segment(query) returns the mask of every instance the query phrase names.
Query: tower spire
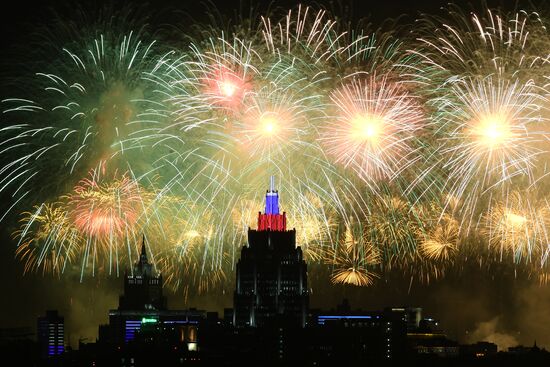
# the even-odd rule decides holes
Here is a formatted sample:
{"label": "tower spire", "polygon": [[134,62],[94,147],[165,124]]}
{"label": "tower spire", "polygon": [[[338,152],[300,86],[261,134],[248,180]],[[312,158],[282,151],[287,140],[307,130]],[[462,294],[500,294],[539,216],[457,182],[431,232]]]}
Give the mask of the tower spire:
{"label": "tower spire", "polygon": [[270,180],[270,189],[266,191],[265,204],[265,210],[263,214],[260,211],[258,219],[258,230],[262,231],[266,230],[279,231],[286,231],[286,214],[284,213],[281,214],[279,210],[279,197],[278,192],[275,188],[275,177],[271,175]]}
{"label": "tower spire", "polygon": [[138,262],[134,264],[134,274],[141,275],[146,275],[151,276],[152,274],[152,264],[148,261],[146,248],[145,241],[145,235],[143,234],[142,240],[142,244],[141,248],[140,255]]}
{"label": "tower spire", "polygon": [[141,249],[140,258],[141,262],[148,262],[146,250],[145,241],[145,236],[143,233],[142,241],[142,245]]}
{"label": "tower spire", "polygon": [[275,190],[275,181],[274,176],[270,176],[270,190],[266,192],[265,210],[265,214],[279,214],[279,198],[277,190]]}

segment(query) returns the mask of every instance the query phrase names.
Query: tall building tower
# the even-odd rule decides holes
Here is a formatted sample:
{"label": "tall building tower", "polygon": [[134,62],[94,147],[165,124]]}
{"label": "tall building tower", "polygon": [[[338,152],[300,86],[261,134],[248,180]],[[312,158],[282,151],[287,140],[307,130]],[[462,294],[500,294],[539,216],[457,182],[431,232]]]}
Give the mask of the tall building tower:
{"label": "tall building tower", "polygon": [[109,324],[99,326],[99,339],[100,343],[122,346],[138,340],[143,343],[146,339],[150,342],[162,340],[165,344],[169,343],[178,348],[185,345],[189,351],[197,349],[197,333],[199,321],[205,318],[205,311],[193,309],[185,310],[168,310],[167,301],[163,294],[163,280],[161,275],[156,275],[152,265],[148,260],[145,243],[145,239],[143,239],[139,261],[133,266],[133,272],[125,275],[124,286],[124,294],[120,296],[118,309],[109,311]]}
{"label": "tall building tower", "polygon": [[296,230],[286,230],[286,213],[279,214],[279,196],[274,187],[274,180],[272,176],[270,190],[266,192],[265,209],[264,213],[258,213],[258,230],[248,229],[248,244],[242,248],[240,259],[236,266],[236,289],[234,295],[234,304],[233,325],[238,326],[249,326],[256,327],[264,325],[271,319],[280,316],[289,321],[294,321],[297,325],[305,327],[309,304],[309,298],[307,284],[307,266],[303,258],[301,248],[296,246]]}
{"label": "tall building tower", "polygon": [[119,300],[119,310],[164,310],[167,306],[166,299],[163,295],[162,275],[154,275],[152,264],[148,262],[145,243],[145,238],[143,238],[142,246],[139,260],[134,266],[132,274],[125,274],[124,293]]}
{"label": "tall building tower", "polygon": [[58,315],[57,310],[48,310],[45,316],[39,317],[37,321],[37,339],[40,349],[40,353],[42,358],[52,357],[63,353],[65,349],[64,338],[64,318]]}

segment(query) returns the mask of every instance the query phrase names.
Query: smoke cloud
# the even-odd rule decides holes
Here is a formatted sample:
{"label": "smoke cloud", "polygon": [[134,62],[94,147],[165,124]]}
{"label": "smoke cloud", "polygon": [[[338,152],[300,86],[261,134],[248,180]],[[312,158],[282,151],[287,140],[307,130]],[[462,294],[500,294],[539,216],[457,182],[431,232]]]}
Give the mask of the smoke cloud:
{"label": "smoke cloud", "polygon": [[469,335],[468,342],[471,343],[475,343],[479,341],[485,341],[493,343],[497,345],[500,351],[506,351],[510,347],[515,346],[519,344],[517,340],[514,336],[504,333],[498,331],[499,321],[499,317],[496,317],[491,320],[484,322],[479,323],[476,329]]}

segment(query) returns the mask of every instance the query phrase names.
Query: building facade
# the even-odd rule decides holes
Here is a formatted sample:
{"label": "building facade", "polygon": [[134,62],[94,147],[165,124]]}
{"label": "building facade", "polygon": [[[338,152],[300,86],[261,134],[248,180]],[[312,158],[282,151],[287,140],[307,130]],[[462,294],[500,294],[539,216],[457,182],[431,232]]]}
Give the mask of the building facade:
{"label": "building facade", "polygon": [[45,316],[39,317],[37,321],[37,340],[39,345],[41,358],[44,358],[56,356],[62,354],[65,350],[64,327],[64,318],[58,314],[57,310],[48,310]]}
{"label": "building facade", "polygon": [[345,299],[335,310],[328,311],[312,310],[309,316],[309,338],[313,352],[312,359],[320,365],[324,361],[338,361],[351,364],[358,361],[399,361],[406,351],[407,335],[407,308],[386,308],[381,311],[373,311],[353,310]]}

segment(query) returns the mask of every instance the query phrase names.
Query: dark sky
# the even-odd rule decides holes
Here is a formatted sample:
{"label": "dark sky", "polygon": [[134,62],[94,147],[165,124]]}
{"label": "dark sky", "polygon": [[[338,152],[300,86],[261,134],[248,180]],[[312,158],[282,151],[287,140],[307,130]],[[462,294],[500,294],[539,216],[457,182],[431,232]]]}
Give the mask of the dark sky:
{"label": "dark sky", "polygon": [[[114,2],[106,0],[64,1],[54,0],[22,0],[11,2],[10,11],[3,11],[1,15],[2,41],[8,45],[15,40],[28,33],[28,25],[35,23],[48,23],[48,10],[53,9],[69,14],[75,6],[82,6],[89,9],[97,8],[106,3],[116,3],[118,7],[127,4],[144,4],[148,7],[154,9],[160,13],[169,13],[175,9],[187,11],[199,18],[204,15],[204,3],[215,4],[221,13],[232,13],[240,7],[246,8],[250,1],[228,0],[195,1],[181,0],[159,0],[147,2],[143,1],[118,1]],[[301,4],[321,4],[327,7],[336,9],[345,8],[353,9],[353,14],[362,17],[367,16],[374,21],[396,17],[402,14],[417,15],[420,11],[433,14],[438,12],[440,8],[450,2],[442,0],[425,0],[421,1],[399,0],[374,1],[370,0],[344,1],[322,1],[302,1]],[[457,1],[456,4],[463,4],[464,8],[479,9],[482,3],[486,3],[493,7],[497,6],[513,10],[518,4],[544,4],[544,1],[487,0],[489,1]],[[293,6],[301,2],[284,0],[278,1],[254,1],[253,4],[259,4],[259,8],[265,8],[272,4],[286,8]]]}
{"label": "dark sky", "polygon": [[[352,306],[374,309],[395,305],[423,306],[426,314],[439,318],[451,337],[464,342],[490,337],[504,345],[519,343],[531,344],[536,337],[538,344],[550,348],[550,286],[543,286],[519,272],[516,276],[513,268],[503,265],[488,271],[473,267],[457,275],[451,275],[444,280],[434,281],[427,285],[409,281],[396,275],[378,282],[376,286],[369,288],[329,286],[326,275],[315,276],[310,280],[313,290],[311,300],[312,306],[322,308],[334,307],[344,296],[350,299]],[[2,300],[0,304],[0,327],[28,326],[34,328],[36,318],[47,309],[58,309],[65,316],[71,343],[75,346],[79,337],[95,338],[98,324],[107,322],[107,313],[110,308],[116,308],[122,285],[122,279],[114,277],[110,279],[87,278],[81,283],[78,278],[64,277],[57,279],[50,276],[32,275],[22,276],[23,266],[14,259],[14,245],[9,238],[9,229],[3,228],[0,250],[0,277],[2,281]],[[3,68],[0,72],[4,77],[10,69],[12,51],[27,40],[33,24],[48,24],[48,10],[53,8],[70,16],[71,2],[66,2],[61,6],[59,1],[48,0],[44,1],[11,1],[11,11],[1,11]],[[371,20],[375,22],[405,13],[413,15],[419,12],[435,13],[447,1],[432,1],[388,0],[370,1],[356,1],[352,8],[358,17],[370,15]],[[233,281],[229,281],[224,288],[184,302],[182,294],[169,294],[169,306],[174,307],[196,307],[220,311],[231,306]],[[193,8],[195,1],[158,1],[152,1],[156,10],[171,9],[183,9],[199,18],[204,15],[204,7]],[[221,13],[231,12],[239,5],[240,1],[220,1],[218,7]],[[516,3],[511,1],[490,1],[489,5],[501,5],[511,9]],[[289,1],[278,1],[276,5],[287,6],[296,4]],[[86,2],[88,7],[98,6],[104,2]],[[349,2],[339,2],[346,7]],[[3,90],[2,98],[6,97]],[[162,16],[157,19],[162,22]]]}

